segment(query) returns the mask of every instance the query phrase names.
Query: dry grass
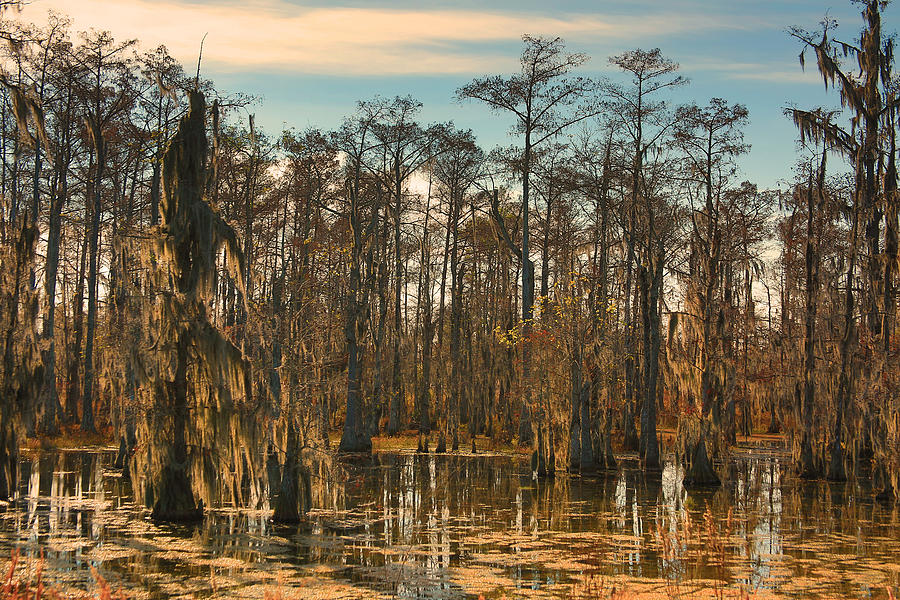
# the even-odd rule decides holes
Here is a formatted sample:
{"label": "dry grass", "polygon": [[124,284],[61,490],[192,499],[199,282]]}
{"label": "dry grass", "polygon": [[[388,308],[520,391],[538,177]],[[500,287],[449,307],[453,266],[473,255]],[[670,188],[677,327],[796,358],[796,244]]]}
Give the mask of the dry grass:
{"label": "dry grass", "polygon": [[44,565],[43,556],[37,561],[22,558],[18,550],[14,549],[11,554],[10,564],[0,586],[0,600],[126,600],[127,596],[121,590],[114,592],[109,584],[92,565],[91,572],[97,587],[93,595],[81,592],[77,593],[64,593],[44,583],[43,579]]}
{"label": "dry grass", "polygon": [[13,549],[10,566],[0,589],[0,600],[39,600],[43,598],[58,599],[62,597],[59,593],[45,586],[42,580],[43,570],[43,561],[40,561],[35,570],[29,574],[28,579],[23,579],[21,573],[16,573],[23,570],[30,571],[32,569],[22,568],[22,562],[18,551]]}

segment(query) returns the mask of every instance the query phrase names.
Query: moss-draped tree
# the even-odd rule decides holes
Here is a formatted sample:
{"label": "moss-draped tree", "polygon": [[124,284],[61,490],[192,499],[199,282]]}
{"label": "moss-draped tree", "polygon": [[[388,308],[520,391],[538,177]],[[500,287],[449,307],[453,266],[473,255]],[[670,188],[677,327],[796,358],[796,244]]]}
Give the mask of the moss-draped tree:
{"label": "moss-draped tree", "polygon": [[[144,426],[140,431],[132,472],[138,475],[140,491],[154,518],[173,521],[194,519],[202,516],[202,504],[195,500],[189,440],[203,441],[204,420],[221,418],[233,409],[234,397],[249,391],[247,369],[241,353],[211,322],[207,314],[207,301],[214,289],[220,250],[224,247],[231,276],[240,288],[243,277],[243,256],[234,232],[205,198],[210,185],[205,97],[199,90],[189,93],[190,108],[182,120],[164,155],[162,170],[163,193],[160,204],[160,226],[154,230],[153,244],[145,250],[154,282],[154,297],[146,311],[146,330],[151,336],[146,356],[138,357],[145,385],[150,396]],[[204,410],[199,406],[202,401],[208,403]]]}

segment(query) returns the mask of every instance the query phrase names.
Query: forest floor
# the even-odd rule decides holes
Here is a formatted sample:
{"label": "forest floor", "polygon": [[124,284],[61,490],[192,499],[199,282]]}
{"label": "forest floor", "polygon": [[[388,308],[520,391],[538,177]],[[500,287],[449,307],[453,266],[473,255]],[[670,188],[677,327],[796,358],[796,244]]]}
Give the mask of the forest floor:
{"label": "forest floor", "polygon": [[78,424],[62,425],[58,434],[52,435],[42,435],[27,438],[24,449],[31,450],[64,450],[87,449],[100,449],[117,448],[115,432],[112,426],[101,427],[95,432],[84,432]]}
{"label": "forest floor", "polygon": [[[27,439],[24,446],[26,450],[114,449],[118,447],[114,429],[110,426],[100,428],[95,432],[83,432],[79,424],[63,425],[57,435],[41,435]],[[398,452],[418,449],[418,433],[414,430],[407,430],[393,436],[381,435],[372,438],[373,452]],[[475,447],[477,452],[516,455],[527,455],[532,450],[528,447],[522,447],[513,440],[502,441],[482,436],[475,436]],[[738,435],[736,445],[742,447],[785,447],[786,439],[783,434],[771,434],[763,432],[755,432],[748,436]],[[657,430],[661,446],[667,450],[674,447],[677,431],[673,428],[664,427]],[[472,440],[467,434],[460,435],[459,449],[461,453],[470,454],[472,447]],[[340,442],[341,432],[337,430],[332,432],[329,437],[330,448],[337,448]],[[434,451],[436,444],[436,436],[432,433],[428,440],[429,451]],[[613,440],[614,449],[618,452],[623,452],[620,440]]]}
{"label": "forest floor", "polygon": [[[372,439],[373,445],[373,451],[393,451],[418,450],[418,433],[410,429],[395,436],[377,436]],[[504,442],[481,436],[475,436],[475,447],[478,452],[484,452],[506,454],[527,454],[531,449],[521,447],[511,441]],[[459,449],[460,453],[469,453],[472,448],[472,439],[467,436],[460,436]],[[433,433],[429,438],[428,445],[430,451],[434,451],[436,444],[436,437]],[[335,442],[335,447],[340,440],[339,435]]]}
{"label": "forest floor", "polygon": [[[383,435],[372,437],[373,452],[396,452],[418,449],[418,433],[414,430],[406,430],[394,436]],[[483,436],[476,436],[475,445],[477,452],[486,452],[499,454],[526,455],[531,452],[531,448],[518,445],[514,440],[499,441]],[[768,448],[779,447],[786,448],[786,438],[782,433],[773,434],[762,432],[755,432],[748,436],[738,435],[736,439],[736,446],[747,448]],[[673,428],[663,427],[658,430],[658,435],[661,446],[669,450],[674,447],[677,431]],[[460,435],[459,448],[461,453],[469,454],[473,443],[467,434]],[[330,447],[337,448],[340,442],[341,431],[331,432],[329,440]],[[432,433],[428,438],[429,450],[434,451],[437,437]],[[615,452],[623,452],[621,440],[612,440]]]}

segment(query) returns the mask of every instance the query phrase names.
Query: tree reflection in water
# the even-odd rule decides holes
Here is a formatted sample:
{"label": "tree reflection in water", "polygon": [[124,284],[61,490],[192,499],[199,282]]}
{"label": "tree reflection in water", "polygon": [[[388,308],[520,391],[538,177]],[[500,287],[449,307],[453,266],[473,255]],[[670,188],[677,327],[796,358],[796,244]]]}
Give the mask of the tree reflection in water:
{"label": "tree reflection in water", "polygon": [[33,558],[45,555],[46,579],[61,586],[91,587],[90,564],[117,587],[158,598],[179,594],[255,597],[278,585],[301,597],[306,594],[455,598],[473,594],[535,589],[562,598],[588,576],[634,590],[681,591],[727,587],[795,595],[879,596],[887,585],[897,586],[900,557],[900,526],[896,509],[875,503],[867,485],[801,482],[788,475],[778,454],[741,454],[727,466],[729,484],[715,491],[688,492],[681,486],[682,471],[669,463],[657,476],[646,477],[625,460],[620,471],[594,477],[564,477],[535,481],[525,463],[511,456],[418,455],[410,453],[377,453],[370,459],[314,474],[313,510],[308,521],[297,527],[272,526],[269,512],[213,508],[199,525],[156,525],[133,501],[129,484],[113,466],[113,454],[71,451],[27,455],[21,460],[19,501],[0,509],[0,552],[7,557],[14,546]]}

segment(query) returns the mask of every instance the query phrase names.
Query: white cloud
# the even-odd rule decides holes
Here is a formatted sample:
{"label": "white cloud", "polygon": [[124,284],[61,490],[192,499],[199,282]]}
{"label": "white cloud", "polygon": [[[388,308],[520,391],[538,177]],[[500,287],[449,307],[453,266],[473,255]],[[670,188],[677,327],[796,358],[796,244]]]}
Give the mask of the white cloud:
{"label": "white cloud", "polygon": [[570,41],[640,40],[698,30],[754,27],[757,23],[683,14],[623,17],[605,17],[593,14],[574,14],[555,17],[494,11],[448,10],[398,10],[371,8],[302,8],[283,0],[251,0],[238,4],[190,4],[169,0],[33,0],[23,11],[20,18],[39,22],[48,8],[71,16],[75,30],[92,28],[109,30],[119,39],[138,37],[147,48],[164,43],[175,57],[188,63],[195,60],[201,37],[208,32],[203,61],[219,70],[261,70],[349,75],[450,74],[515,69],[515,56],[461,50],[456,44],[514,41],[523,33],[560,35]]}
{"label": "white cloud", "polygon": [[816,70],[814,65],[808,65],[804,71],[792,54],[793,61],[769,62],[714,61],[689,57],[681,63],[682,70],[687,73],[706,72],[718,72],[723,79],[756,81],[783,84],[815,84],[822,85],[821,77]]}

